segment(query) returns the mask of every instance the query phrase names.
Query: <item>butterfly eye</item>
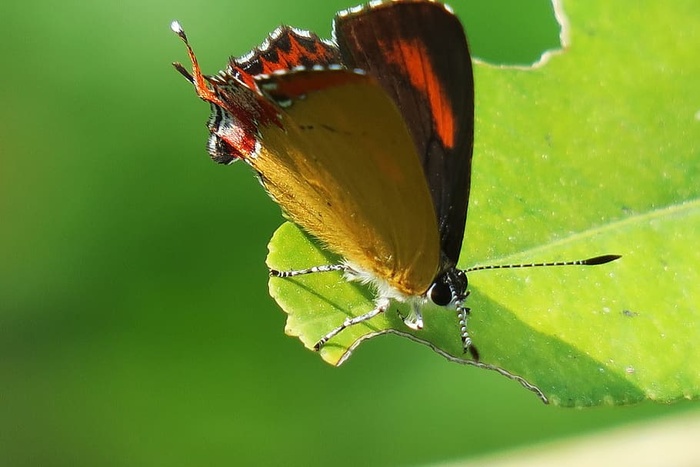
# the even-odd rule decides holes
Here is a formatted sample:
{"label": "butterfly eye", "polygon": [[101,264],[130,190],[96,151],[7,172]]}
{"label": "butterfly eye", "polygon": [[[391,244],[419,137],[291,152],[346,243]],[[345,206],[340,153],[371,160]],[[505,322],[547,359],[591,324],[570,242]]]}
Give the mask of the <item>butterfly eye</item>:
{"label": "butterfly eye", "polygon": [[452,302],[453,296],[451,289],[447,281],[447,275],[442,275],[434,282],[428,291],[427,295],[433,303],[439,306],[446,306]]}

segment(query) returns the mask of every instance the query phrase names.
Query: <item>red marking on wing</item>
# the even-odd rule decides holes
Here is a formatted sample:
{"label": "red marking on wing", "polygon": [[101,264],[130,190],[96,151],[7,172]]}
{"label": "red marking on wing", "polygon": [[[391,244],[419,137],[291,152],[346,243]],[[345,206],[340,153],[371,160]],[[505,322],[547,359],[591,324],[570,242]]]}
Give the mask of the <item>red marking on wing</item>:
{"label": "red marking on wing", "polygon": [[278,111],[274,104],[270,102],[260,94],[257,84],[253,77],[237,68],[235,75],[231,74],[219,75],[217,81],[212,82],[213,91],[219,97],[217,105],[223,109],[230,117],[230,125],[224,126],[219,121],[214,124],[209,130],[218,135],[226,144],[232,158],[247,158],[253,156],[260,139],[260,127],[272,125],[282,126],[278,116]]}
{"label": "red marking on wing", "polygon": [[269,81],[275,84],[274,88],[266,89],[267,94],[276,99],[294,99],[309,93],[343,85],[347,85],[357,82],[365,82],[367,78],[364,75],[351,73],[346,71],[340,71],[337,73],[320,73],[313,70],[305,70],[277,78],[272,77]]}
{"label": "red marking on wing", "polygon": [[455,143],[455,119],[450,101],[438,77],[432,67],[429,54],[423,43],[418,39],[404,39],[392,41],[382,41],[381,45],[388,62],[395,66],[403,68],[407,70],[405,74],[409,77],[411,83],[429,102],[436,131],[442,142],[446,148],[453,148]]}
{"label": "red marking on wing", "polygon": [[322,41],[319,37],[312,33],[306,32],[302,33],[289,27],[282,26],[268,38],[269,44],[265,49],[254,49],[252,55],[244,59],[232,59],[230,63],[231,67],[237,67],[253,76],[272,73],[279,70],[289,70],[296,67],[311,67],[315,65],[341,64],[338,49],[332,45]]}

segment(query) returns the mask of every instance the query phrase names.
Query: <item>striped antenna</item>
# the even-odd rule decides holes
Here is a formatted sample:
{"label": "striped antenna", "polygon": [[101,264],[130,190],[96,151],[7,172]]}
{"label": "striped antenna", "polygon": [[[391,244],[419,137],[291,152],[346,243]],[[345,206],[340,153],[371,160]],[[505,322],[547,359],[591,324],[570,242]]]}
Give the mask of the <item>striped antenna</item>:
{"label": "striped antenna", "polygon": [[474,266],[463,271],[466,273],[482,270],[503,269],[525,268],[538,267],[563,266],[588,266],[604,264],[618,259],[622,256],[620,255],[604,255],[600,256],[594,257],[588,259],[572,261],[558,262],[534,263],[513,264],[501,265]]}

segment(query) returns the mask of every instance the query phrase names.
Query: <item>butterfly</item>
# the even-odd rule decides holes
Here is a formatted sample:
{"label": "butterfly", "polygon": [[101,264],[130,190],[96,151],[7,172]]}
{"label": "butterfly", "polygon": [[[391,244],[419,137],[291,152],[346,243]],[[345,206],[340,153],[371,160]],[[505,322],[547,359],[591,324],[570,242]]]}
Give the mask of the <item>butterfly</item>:
{"label": "butterfly", "polygon": [[287,217],[315,238],[326,249],[342,257],[339,263],[288,271],[271,270],[270,275],[281,278],[340,270],[346,279],[366,283],[375,290],[374,307],[366,313],[350,317],[320,337],[314,348],[318,350],[344,329],[369,320],[388,310],[393,301],[410,304],[410,312],[402,319],[414,331],[423,327],[422,308],[429,302],[455,311],[462,348],[478,361],[479,356],[467,329],[468,272],[473,270],[548,265],[596,265],[617,259],[616,254],[569,262],[489,266],[460,270],[457,266],[464,234],[470,190],[474,129],[474,89],[472,63],[464,28],[449,7],[436,1],[420,0],[376,1],[338,13],[333,24],[333,41],[325,41],[312,33],[284,26],[276,29],[262,45],[243,57],[231,59],[225,69],[214,76],[203,75],[182,27],[174,21],[171,28],[185,41],[193,72],[174,62],[175,68],[193,84],[198,96],[212,105],[207,148],[214,161],[227,164],[240,159],[252,167],[270,196],[279,204]]}

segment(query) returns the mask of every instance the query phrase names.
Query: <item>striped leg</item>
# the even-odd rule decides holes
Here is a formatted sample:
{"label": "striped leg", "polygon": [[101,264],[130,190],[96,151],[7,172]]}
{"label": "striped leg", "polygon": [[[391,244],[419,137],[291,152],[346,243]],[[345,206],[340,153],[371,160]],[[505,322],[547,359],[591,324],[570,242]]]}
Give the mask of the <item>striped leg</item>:
{"label": "striped leg", "polygon": [[339,264],[335,264],[333,265],[327,265],[317,266],[305,269],[298,270],[282,271],[271,269],[269,271],[270,276],[284,278],[294,277],[296,276],[308,274],[321,272],[342,271],[347,271],[348,269],[345,265]]}
{"label": "striped leg", "polygon": [[334,329],[319,340],[314,346],[314,350],[318,351],[332,338],[345,329],[356,324],[366,321],[386,311],[390,304],[389,299],[378,299],[374,309],[362,315],[352,318],[346,318],[342,325]]}

